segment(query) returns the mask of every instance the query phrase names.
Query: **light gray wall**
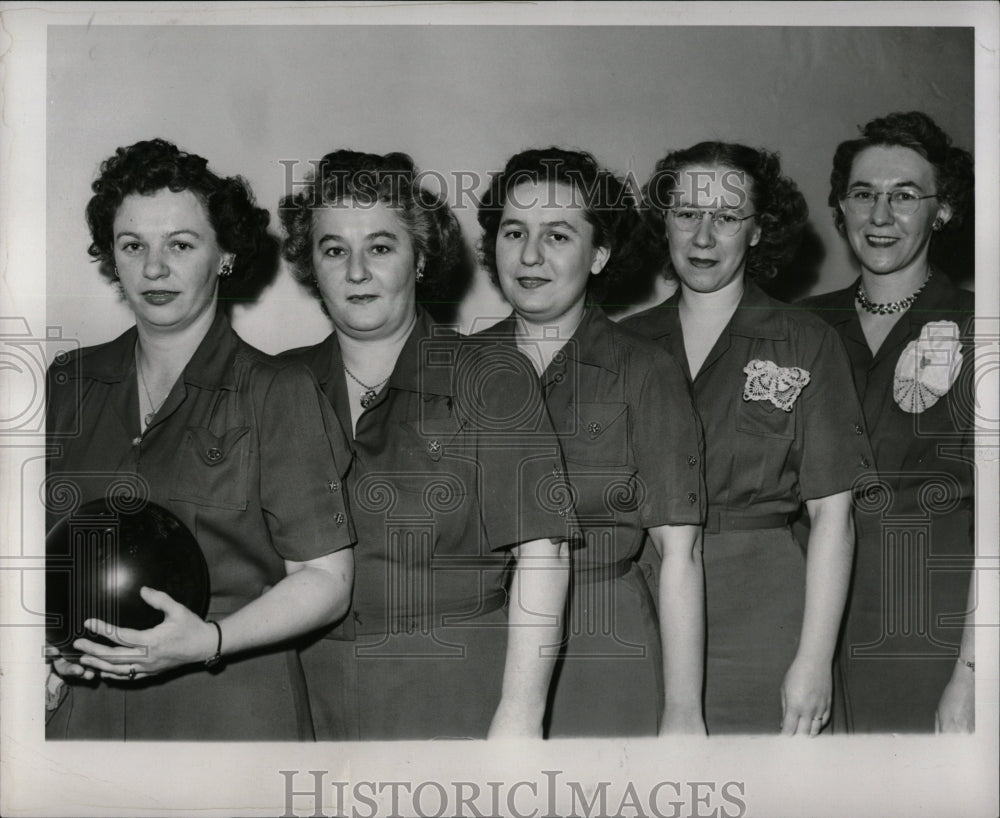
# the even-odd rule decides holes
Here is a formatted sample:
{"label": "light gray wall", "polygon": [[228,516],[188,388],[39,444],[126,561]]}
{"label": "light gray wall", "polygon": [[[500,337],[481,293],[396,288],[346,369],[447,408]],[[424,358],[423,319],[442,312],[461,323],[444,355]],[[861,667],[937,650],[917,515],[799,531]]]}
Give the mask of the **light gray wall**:
{"label": "light gray wall", "polygon": [[[973,148],[973,44],[972,29],[709,27],[272,27],[50,27],[48,48],[47,201],[47,271],[48,323],[86,344],[107,340],[131,324],[130,315],[89,261],[83,212],[99,162],[119,146],[159,135],[208,158],[218,173],[244,175],[273,215],[286,181],[281,160],[309,161],[337,147],[410,153],[421,167],[450,176],[455,170],[484,174],[524,147],[555,144],[589,150],[610,167],[644,181],[665,151],[710,138],[745,142],[781,151],[785,170],[803,189],[824,254],[815,293],[842,286],[854,276],[845,247],[835,232],[825,203],[832,150],[870,118],[896,110],[922,109],[933,116],[962,147]],[[325,318],[284,269],[256,304],[236,311],[236,328],[251,342],[271,352],[320,339],[330,330]],[[463,314],[503,314],[503,306],[487,281],[479,279]],[[457,212],[471,244],[479,240],[474,209],[467,200]]]}

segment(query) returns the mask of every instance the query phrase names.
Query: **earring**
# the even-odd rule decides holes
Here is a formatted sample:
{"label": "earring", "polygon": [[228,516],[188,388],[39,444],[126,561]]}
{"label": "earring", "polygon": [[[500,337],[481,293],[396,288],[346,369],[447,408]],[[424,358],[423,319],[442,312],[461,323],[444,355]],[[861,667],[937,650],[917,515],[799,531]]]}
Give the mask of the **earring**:
{"label": "earring", "polygon": [[418,284],[424,281],[423,265],[419,265],[416,270],[416,274],[415,279]]}
{"label": "earring", "polygon": [[232,267],[232,263],[227,261],[228,262],[223,262],[220,268],[219,277],[226,278],[232,275],[233,270]]}
{"label": "earring", "polygon": [[939,217],[936,217],[932,225],[932,229],[936,232],[940,232],[943,228],[945,223],[943,219]]}

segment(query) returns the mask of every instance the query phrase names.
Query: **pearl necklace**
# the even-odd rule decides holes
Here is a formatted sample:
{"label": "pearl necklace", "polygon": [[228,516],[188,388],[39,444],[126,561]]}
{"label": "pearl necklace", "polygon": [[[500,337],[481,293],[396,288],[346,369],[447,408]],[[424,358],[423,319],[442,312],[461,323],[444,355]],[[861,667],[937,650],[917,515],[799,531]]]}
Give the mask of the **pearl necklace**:
{"label": "pearl necklace", "polygon": [[865,292],[863,282],[859,282],[855,298],[862,309],[871,314],[880,315],[887,315],[905,311],[911,306],[926,286],[931,274],[929,272],[927,277],[919,288],[909,296],[897,301],[881,303],[872,302]]}

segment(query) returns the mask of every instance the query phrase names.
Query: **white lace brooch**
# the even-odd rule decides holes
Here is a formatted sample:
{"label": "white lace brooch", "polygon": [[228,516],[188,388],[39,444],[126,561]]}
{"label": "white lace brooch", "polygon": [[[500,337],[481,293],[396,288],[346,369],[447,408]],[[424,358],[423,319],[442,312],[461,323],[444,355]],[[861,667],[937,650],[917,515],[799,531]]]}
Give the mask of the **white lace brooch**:
{"label": "white lace brooch", "polygon": [[768,400],[776,407],[786,412],[790,412],[801,391],[810,381],[810,373],[798,367],[779,367],[774,362],[753,359],[742,369],[747,376],[742,398],[746,401],[753,400],[757,401]]}
{"label": "white lace brooch", "polygon": [[918,338],[907,345],[897,361],[894,375],[893,392],[894,400],[903,411],[910,413],[921,413],[932,406],[947,393],[958,377],[962,366],[962,358],[959,326],[953,321],[934,321],[924,325]]}

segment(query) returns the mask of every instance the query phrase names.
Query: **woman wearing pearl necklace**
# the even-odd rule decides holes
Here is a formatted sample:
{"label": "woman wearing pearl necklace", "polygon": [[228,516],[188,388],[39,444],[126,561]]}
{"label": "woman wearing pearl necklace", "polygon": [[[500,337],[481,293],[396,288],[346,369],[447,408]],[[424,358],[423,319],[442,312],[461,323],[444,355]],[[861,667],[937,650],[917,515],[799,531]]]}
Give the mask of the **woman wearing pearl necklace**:
{"label": "woman wearing pearl necklace", "polygon": [[[845,236],[861,269],[860,279],[849,287],[804,302],[839,331],[850,356],[877,465],[878,483],[856,496],[857,561],[839,661],[846,689],[844,718],[847,729],[860,732],[972,731],[974,720],[974,645],[972,627],[963,627],[965,613],[974,607],[974,589],[969,584],[973,542],[973,464],[967,453],[974,431],[971,324],[974,306],[973,294],[955,288],[928,260],[936,235],[959,224],[972,200],[973,162],[925,113],[896,113],[868,122],[859,138],[842,143],[835,152],[829,200],[839,232]],[[952,570],[934,570],[944,560]]]}

